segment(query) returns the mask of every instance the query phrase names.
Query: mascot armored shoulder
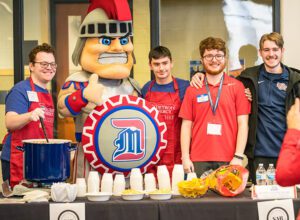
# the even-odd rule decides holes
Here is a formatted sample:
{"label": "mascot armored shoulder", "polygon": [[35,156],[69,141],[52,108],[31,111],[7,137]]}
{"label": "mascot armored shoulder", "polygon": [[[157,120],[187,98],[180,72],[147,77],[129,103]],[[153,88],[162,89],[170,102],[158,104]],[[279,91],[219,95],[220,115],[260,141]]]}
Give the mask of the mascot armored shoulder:
{"label": "mascot armored shoulder", "polygon": [[[82,71],[74,73],[67,78],[58,96],[58,111],[60,116],[65,117],[75,117],[76,139],[80,143],[84,123],[88,115],[96,106],[100,105],[109,98],[116,95],[137,95],[139,92],[139,87],[135,81],[129,77],[134,62],[133,49],[133,45],[131,41],[132,31],[132,22],[131,15],[127,0],[92,0],[87,14],[80,27],[80,34],[72,56],[73,63],[76,65],[81,64]],[[91,169],[85,160],[83,151],[80,146],[76,157],[77,169],[77,177],[83,177]]]}

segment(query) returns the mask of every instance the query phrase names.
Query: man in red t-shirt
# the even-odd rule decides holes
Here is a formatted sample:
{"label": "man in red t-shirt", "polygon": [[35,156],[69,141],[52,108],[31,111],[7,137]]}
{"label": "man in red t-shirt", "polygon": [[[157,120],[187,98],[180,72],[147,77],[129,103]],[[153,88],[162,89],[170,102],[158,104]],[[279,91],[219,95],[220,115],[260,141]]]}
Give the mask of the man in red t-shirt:
{"label": "man in red t-shirt", "polygon": [[[278,159],[276,173],[276,180],[279,185],[284,186],[291,186],[300,183],[300,171],[299,173],[300,165],[300,102],[299,98],[296,98],[295,103],[288,112],[287,117],[287,125],[288,129],[285,135],[281,149]],[[297,218],[300,218],[300,211]]]}
{"label": "man in red t-shirt", "polygon": [[242,165],[243,156],[248,134],[248,116],[250,112],[250,104],[244,93],[244,87],[242,83],[235,79],[230,77],[224,72],[226,65],[226,49],[225,42],[219,38],[209,37],[200,42],[199,48],[201,59],[206,75],[204,82],[204,86],[200,89],[189,87],[186,92],[180,111],[179,116],[183,119],[181,130],[181,145],[183,166],[186,173],[195,171],[199,176],[205,171],[211,169],[217,169],[219,166],[227,164]]}

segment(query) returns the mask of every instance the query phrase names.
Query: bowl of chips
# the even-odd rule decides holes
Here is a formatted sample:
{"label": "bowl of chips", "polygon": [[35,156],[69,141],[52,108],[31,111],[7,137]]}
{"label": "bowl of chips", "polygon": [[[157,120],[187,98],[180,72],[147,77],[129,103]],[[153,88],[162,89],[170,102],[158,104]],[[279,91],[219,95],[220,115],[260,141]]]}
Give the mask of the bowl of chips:
{"label": "bowl of chips", "polygon": [[192,180],[188,181],[182,181],[178,183],[178,188],[179,192],[183,197],[190,198],[195,198],[201,196],[202,196],[206,193],[208,189],[208,185],[206,181],[202,179],[198,178],[193,178]]}
{"label": "bowl of chips", "polygon": [[130,201],[141,200],[142,200],[144,196],[144,192],[136,190],[130,189],[126,189],[128,190],[124,190],[121,195],[122,197],[122,199]]}
{"label": "bowl of chips", "polygon": [[149,193],[149,197],[154,200],[167,200],[171,199],[172,195],[172,193],[170,189],[160,189],[162,190],[157,190],[150,192]]}

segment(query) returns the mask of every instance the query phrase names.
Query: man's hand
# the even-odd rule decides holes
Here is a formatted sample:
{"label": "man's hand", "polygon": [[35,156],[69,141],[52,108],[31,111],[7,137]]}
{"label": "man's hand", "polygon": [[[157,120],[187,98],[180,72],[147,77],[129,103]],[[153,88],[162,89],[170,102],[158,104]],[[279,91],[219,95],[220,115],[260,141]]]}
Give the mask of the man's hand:
{"label": "man's hand", "polygon": [[287,125],[289,129],[295,129],[300,130],[300,102],[299,98],[296,98],[295,100],[295,104],[291,107],[287,115]]}
{"label": "man's hand", "polygon": [[242,164],[243,160],[233,157],[234,158],[230,161],[230,165],[238,165],[242,166],[243,162]]}
{"label": "man's hand", "polygon": [[84,89],[83,96],[86,99],[90,102],[95,103],[93,104],[99,105],[102,103],[102,99],[101,96],[103,91],[103,87],[102,85],[98,83],[98,75],[96,74],[92,74],[90,78],[89,77],[89,82],[88,86]]}
{"label": "man's hand", "polygon": [[191,158],[182,158],[182,163],[184,170],[185,174],[186,173],[194,172],[194,166],[191,160],[189,159]]}
{"label": "man's hand", "polygon": [[43,118],[45,118],[45,114],[43,109],[41,108],[37,108],[35,109],[32,111],[31,111],[29,116],[30,120],[31,121],[35,121],[35,122],[39,120],[41,118],[45,119]]}
{"label": "man's hand", "polygon": [[197,89],[202,88],[204,79],[205,78],[205,74],[198,72],[194,74],[190,83],[191,86],[197,88]]}
{"label": "man's hand", "polygon": [[249,88],[246,88],[244,91],[247,98],[251,103],[252,101],[252,96],[251,92]]}

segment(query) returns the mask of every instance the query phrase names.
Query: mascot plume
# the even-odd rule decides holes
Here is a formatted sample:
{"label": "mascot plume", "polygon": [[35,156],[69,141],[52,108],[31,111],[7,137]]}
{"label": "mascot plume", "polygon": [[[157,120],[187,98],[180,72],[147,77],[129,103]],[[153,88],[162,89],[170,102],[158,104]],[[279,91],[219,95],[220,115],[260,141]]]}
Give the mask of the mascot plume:
{"label": "mascot plume", "polygon": [[[81,64],[82,71],[74,73],[67,78],[58,96],[58,111],[60,116],[65,117],[75,117],[76,139],[80,144],[83,125],[87,116],[96,106],[100,105],[109,98],[116,95],[137,95],[139,92],[139,87],[135,81],[129,77],[134,62],[133,49],[133,45],[130,37],[132,36],[132,20],[130,11],[127,0],[92,0],[86,16],[80,27],[80,32],[78,40],[72,56],[73,63],[76,65]],[[91,168],[85,160],[83,149],[79,146],[76,158],[77,177],[84,177]]]}

